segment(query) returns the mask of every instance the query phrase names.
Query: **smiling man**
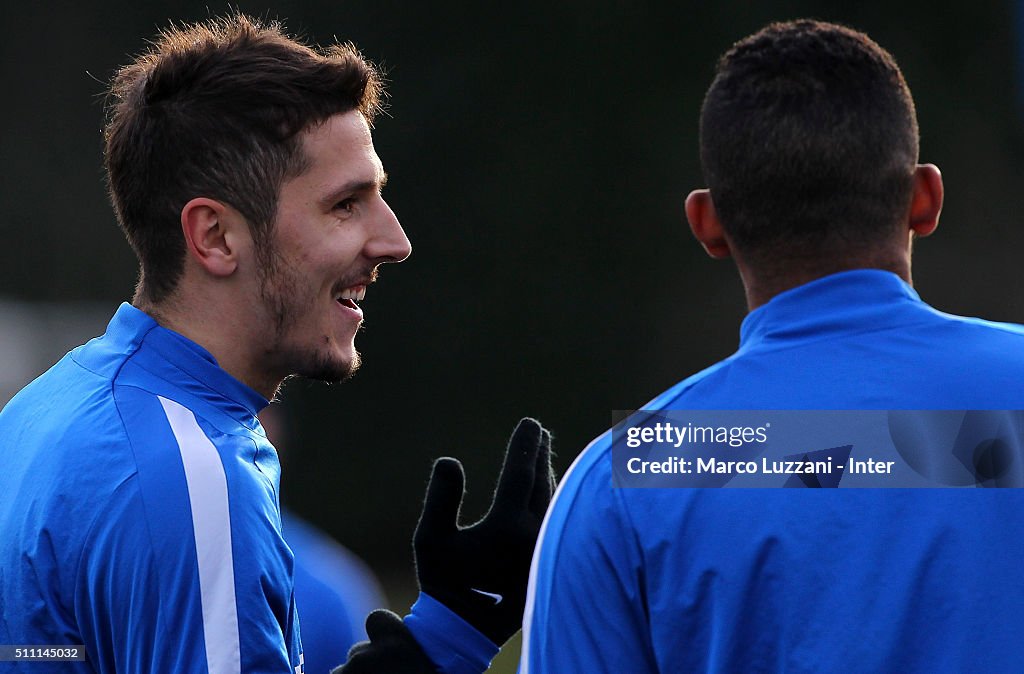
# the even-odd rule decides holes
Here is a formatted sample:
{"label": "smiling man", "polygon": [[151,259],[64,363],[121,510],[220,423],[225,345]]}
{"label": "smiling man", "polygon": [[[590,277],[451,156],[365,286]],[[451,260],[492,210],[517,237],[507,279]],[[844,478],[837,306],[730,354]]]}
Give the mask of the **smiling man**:
{"label": "smiling man", "polygon": [[380,195],[386,178],[372,141],[366,113],[355,110],[337,113],[300,135],[296,149],[302,172],[282,184],[272,228],[265,243],[251,235],[247,217],[225,201],[206,197],[191,198],[181,210],[181,225],[187,250],[181,282],[167,298],[154,302],[144,277],[134,303],[165,326],[199,343],[211,345],[222,367],[269,399],[286,376],[296,374],[328,382],[345,380],[358,368],[360,359],[353,343],[364,316],[357,302],[363,299],[381,264],[406,259],[412,248],[394,213]]}
{"label": "smiling man", "polygon": [[[147,52],[116,74],[112,86],[104,156],[116,215],[141,264],[134,300],[118,308],[104,335],[75,350],[17,395],[0,414],[4,469],[0,475],[0,644],[73,646],[84,672],[302,672],[304,666],[293,586],[293,557],[281,534],[278,457],[255,416],[294,374],[330,382],[345,380],[360,366],[354,341],[364,316],[359,305],[383,264],[403,261],[411,252],[409,240],[381,193],[386,177],[369,132],[382,93],[378,73],[349,44],[314,50],[286,36],[279,27],[237,16],[164,31]],[[367,626],[376,643],[362,646],[353,667],[387,661],[404,670],[479,671],[520,624],[532,546],[552,490],[548,434],[535,421],[523,420],[512,438],[491,515],[471,528],[456,525],[463,488],[461,466],[451,458],[436,463],[416,543],[423,595],[404,625],[394,614],[376,613]]]}

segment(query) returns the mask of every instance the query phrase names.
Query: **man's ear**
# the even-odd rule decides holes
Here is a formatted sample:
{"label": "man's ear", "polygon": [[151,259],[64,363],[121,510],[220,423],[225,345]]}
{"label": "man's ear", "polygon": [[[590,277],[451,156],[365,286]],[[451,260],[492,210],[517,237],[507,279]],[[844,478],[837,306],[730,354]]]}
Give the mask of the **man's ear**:
{"label": "man's ear", "polygon": [[688,196],[685,203],[685,211],[692,233],[712,258],[720,259],[730,257],[731,251],[713,203],[710,191],[706,189],[699,189],[691,192]]}
{"label": "man's ear", "polygon": [[930,164],[923,164],[916,167],[913,180],[913,189],[911,203],[908,216],[908,224],[911,231],[918,236],[923,237],[932,234],[937,227],[943,203],[944,191],[941,173],[936,165]]}
{"label": "man's ear", "polygon": [[223,203],[209,198],[201,197],[192,199],[183,208],[181,214],[181,225],[189,256],[206,271],[213,276],[222,277],[230,276],[238,267],[237,251],[235,249],[235,233],[230,221],[234,215],[233,211]]}

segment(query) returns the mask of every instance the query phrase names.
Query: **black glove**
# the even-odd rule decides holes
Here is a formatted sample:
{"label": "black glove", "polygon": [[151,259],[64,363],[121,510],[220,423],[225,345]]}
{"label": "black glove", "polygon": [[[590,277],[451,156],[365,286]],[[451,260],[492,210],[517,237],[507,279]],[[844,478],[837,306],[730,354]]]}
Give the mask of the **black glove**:
{"label": "black glove", "polygon": [[366,631],[370,640],[357,643],[350,649],[346,663],[337,669],[332,670],[332,674],[436,674],[437,670],[399,617],[390,611],[380,609],[371,613],[366,620]]}
{"label": "black glove", "polygon": [[461,463],[452,457],[435,461],[421,517],[414,535],[414,549],[420,589],[442,603],[500,646],[521,628],[529,571],[535,544],[543,518],[554,491],[555,481],[550,460],[551,434],[534,419],[524,418],[519,422],[508,444],[504,463],[492,503],[487,515],[478,523],[461,529],[458,524],[465,479]]}

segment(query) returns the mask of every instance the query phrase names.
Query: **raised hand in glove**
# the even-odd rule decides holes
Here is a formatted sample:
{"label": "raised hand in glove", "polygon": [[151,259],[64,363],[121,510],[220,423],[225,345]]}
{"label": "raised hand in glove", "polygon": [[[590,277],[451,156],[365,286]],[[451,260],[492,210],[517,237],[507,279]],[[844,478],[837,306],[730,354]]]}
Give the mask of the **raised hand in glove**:
{"label": "raised hand in glove", "polygon": [[421,517],[414,535],[414,548],[418,580],[421,590],[448,607],[499,646],[517,632],[521,626],[532,554],[543,518],[554,491],[555,481],[550,459],[551,434],[535,420],[525,417],[518,424],[508,444],[504,463],[490,509],[483,519],[472,526],[460,527],[458,521],[465,480],[462,464],[454,458],[441,458],[434,464]]}

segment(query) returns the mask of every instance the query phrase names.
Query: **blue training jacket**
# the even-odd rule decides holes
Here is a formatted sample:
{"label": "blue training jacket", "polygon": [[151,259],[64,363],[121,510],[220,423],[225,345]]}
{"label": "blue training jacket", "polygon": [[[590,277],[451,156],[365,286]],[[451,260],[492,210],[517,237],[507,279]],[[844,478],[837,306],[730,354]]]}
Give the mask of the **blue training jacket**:
{"label": "blue training jacket", "polygon": [[[544,524],[532,568],[525,620],[521,674],[716,672],[846,673],[851,672],[1023,672],[1024,664],[1024,489],[613,489],[609,433],[589,445],[564,478]],[[744,319],[738,353],[661,394],[642,409],[1024,409],[1024,327],[951,316],[929,307],[897,276],[873,269],[831,275],[778,295]]]}
{"label": "blue training jacket", "polygon": [[[76,349],[17,394],[0,413],[0,645],[84,646],[87,662],[50,664],[61,671],[244,674],[306,672],[294,599],[296,576],[302,590],[312,587],[282,536],[278,455],[255,416],[269,401],[222,370],[209,352],[127,304],[121,304],[104,335]],[[405,622],[426,652],[444,674],[475,674],[484,670],[499,649],[469,624],[429,596],[421,595]],[[311,665],[322,670],[357,633],[336,636],[339,648],[320,648]],[[46,663],[0,661],[0,671],[45,671]],[[310,607],[315,618],[322,607],[314,602]],[[302,543],[302,532],[293,526],[292,534]],[[312,626],[318,639],[324,626]]]}
{"label": "blue training jacket", "polygon": [[[120,306],[104,335],[73,351],[14,397],[0,413],[0,607],[0,644],[84,645],[87,663],[63,663],[62,671],[175,673],[302,672],[303,661],[293,595],[293,556],[281,536],[278,459],[255,415],[268,401],[226,373],[208,352],[129,305]],[[15,671],[16,663],[0,662],[0,671]],[[24,663],[17,672],[43,666]]]}

